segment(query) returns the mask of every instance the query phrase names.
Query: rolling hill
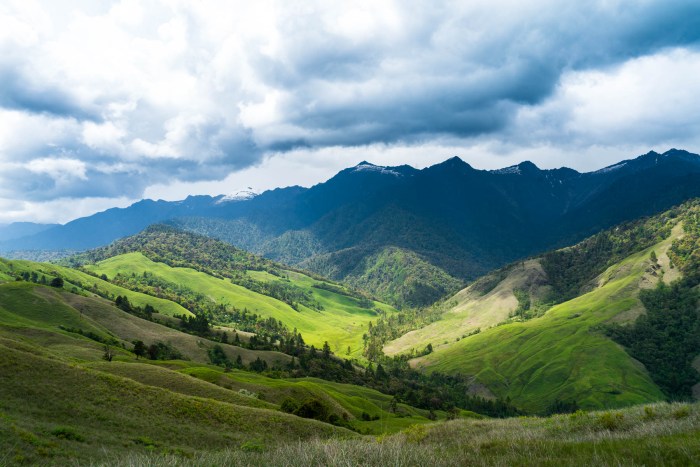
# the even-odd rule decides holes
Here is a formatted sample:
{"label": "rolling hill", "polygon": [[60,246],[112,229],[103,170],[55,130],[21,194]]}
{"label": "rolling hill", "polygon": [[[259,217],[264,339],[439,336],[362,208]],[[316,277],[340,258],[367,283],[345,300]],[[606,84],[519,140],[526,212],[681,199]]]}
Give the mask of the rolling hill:
{"label": "rolling hill", "polygon": [[[206,350],[219,345],[232,358],[240,354],[246,362],[261,357],[273,365],[287,364],[291,357],[275,352],[250,350],[207,340],[126,313],[102,298],[24,281],[0,282],[0,434],[0,463],[62,463],[79,459],[103,462],[113,456],[156,451],[186,456],[198,451],[236,447],[275,445],[285,440],[320,439],[331,437],[350,438],[358,435],[351,430],[376,433],[397,431],[410,425],[428,423],[428,412],[399,403],[390,410],[392,397],[368,388],[310,378],[275,379],[247,371],[229,370],[210,364]],[[280,407],[289,400],[299,403],[310,400],[318,401],[347,428],[284,413]],[[180,353],[180,359],[169,360],[140,359],[132,353],[133,341],[165,342]],[[4,262],[2,270],[5,275],[14,263]],[[105,360],[107,345],[112,351],[111,360]]]}
{"label": "rolling hill", "polygon": [[[306,342],[320,348],[327,341],[334,353],[350,357],[362,357],[363,343],[362,337],[371,321],[381,316],[397,313],[393,307],[373,300],[347,287],[293,270],[220,241],[194,234],[181,231],[169,226],[155,225],[137,235],[120,240],[108,246],[69,259],[65,263],[77,266],[97,277],[104,277],[127,288],[153,296],[168,297],[178,303],[208,314],[216,324],[240,328],[243,324],[233,316],[234,310],[257,315],[257,321],[271,319],[283,324],[290,332],[293,328],[300,333]],[[254,327],[242,330],[255,331]]]}
{"label": "rolling hill", "polygon": [[[697,313],[700,278],[700,201],[690,201],[674,209],[608,229],[572,246],[520,261],[484,276],[461,291],[425,310],[396,310],[352,288],[249,253],[221,241],[161,225],[56,264],[0,259],[0,452],[4,463],[126,462],[131,463],[266,463],[286,452],[293,463],[334,462],[350,457],[397,463],[439,462],[445,452],[464,461],[472,456],[499,464],[513,459],[511,446],[529,446],[538,461],[616,462],[623,455],[644,462],[685,462],[698,452],[697,405],[656,403],[665,399],[690,398],[693,384],[700,380],[690,365],[700,352],[700,320]],[[395,249],[367,269],[393,293],[410,293],[411,278],[396,272],[397,263],[411,262],[411,252]],[[409,325],[426,312],[425,324],[385,344],[386,354],[411,356],[412,372],[406,358],[376,357],[372,365],[360,369],[371,343],[392,323]],[[485,420],[466,406],[498,416],[606,409],[541,419]],[[284,353],[298,333],[320,349],[328,341],[328,352]],[[187,328],[205,315],[216,327]],[[148,351],[140,359],[137,341]],[[465,449],[463,438],[479,444]],[[645,407],[611,410],[643,403]],[[636,442],[634,453],[623,447]]]}

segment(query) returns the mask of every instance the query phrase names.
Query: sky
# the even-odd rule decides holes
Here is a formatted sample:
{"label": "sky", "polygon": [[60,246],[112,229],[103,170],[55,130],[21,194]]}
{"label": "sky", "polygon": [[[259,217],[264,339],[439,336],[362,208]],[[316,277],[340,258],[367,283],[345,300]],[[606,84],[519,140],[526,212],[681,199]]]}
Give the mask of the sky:
{"label": "sky", "polygon": [[258,192],[280,186],[312,186],[365,159],[379,165],[409,164],[420,169],[457,155],[479,169],[494,169],[529,160],[544,168],[566,166],[588,172],[654,150],[661,152],[674,147],[700,153],[700,4],[697,0],[575,1],[546,0],[380,1],[68,0],[64,1],[2,0],[0,4],[0,224],[17,221],[62,222],[144,198],[176,200],[191,194],[229,194],[250,186]]}

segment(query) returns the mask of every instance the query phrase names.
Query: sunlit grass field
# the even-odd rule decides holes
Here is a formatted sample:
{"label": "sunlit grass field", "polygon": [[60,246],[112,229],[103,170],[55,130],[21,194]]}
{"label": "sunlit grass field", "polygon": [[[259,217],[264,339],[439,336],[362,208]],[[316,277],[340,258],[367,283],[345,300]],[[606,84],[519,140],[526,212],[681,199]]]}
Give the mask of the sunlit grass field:
{"label": "sunlit grass field", "polygon": [[[118,273],[125,275],[140,274],[146,271],[167,281],[183,285],[207,296],[218,303],[228,304],[240,309],[246,309],[266,318],[271,317],[281,321],[290,329],[297,328],[307,343],[320,347],[327,340],[335,354],[342,356],[361,357],[362,351],[362,336],[367,330],[369,322],[377,319],[377,309],[389,313],[397,312],[394,308],[379,302],[374,302],[372,309],[359,307],[356,299],[313,287],[318,281],[300,273],[288,272],[292,284],[313,293],[313,297],[323,306],[323,310],[319,311],[300,305],[298,312],[282,301],[249,290],[226,279],[221,279],[187,268],[174,268],[162,263],[154,262],[140,253],[129,253],[110,258],[88,267],[91,271],[113,277]],[[256,280],[276,280],[274,276],[264,272],[247,272]],[[348,346],[352,351],[347,354]]]}

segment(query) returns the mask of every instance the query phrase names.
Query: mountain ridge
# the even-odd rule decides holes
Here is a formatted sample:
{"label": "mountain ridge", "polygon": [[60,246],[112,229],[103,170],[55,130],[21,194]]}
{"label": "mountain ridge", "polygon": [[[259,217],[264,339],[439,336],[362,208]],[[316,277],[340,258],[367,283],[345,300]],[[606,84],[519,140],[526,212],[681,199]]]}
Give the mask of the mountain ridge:
{"label": "mountain ridge", "polygon": [[[219,197],[193,196],[177,202],[144,200],[124,209],[113,209],[21,239],[0,243],[0,250],[86,248],[101,246],[121,237],[133,234],[153,223],[164,222],[218,238],[279,261],[283,259],[295,264],[317,264],[318,270],[347,270],[346,265],[333,263],[342,260],[335,252],[360,247],[369,259],[390,246],[416,253],[425,262],[463,283],[514,260],[575,242],[615,224],[661,211],[700,194],[700,156],[682,150],[672,149],[661,154],[652,152],[592,172],[580,173],[568,168],[542,169],[527,161],[499,171],[477,170],[456,156],[421,170],[408,166],[382,167],[364,161],[311,188],[293,187],[270,190],[249,199],[217,204]],[[380,296],[398,306],[419,306],[429,304],[432,294],[405,302],[397,296]],[[355,273],[357,281],[367,283],[372,294],[378,290],[379,284],[365,281],[363,277],[373,266],[368,264],[367,270]],[[332,279],[343,280],[346,276],[336,275]],[[430,290],[436,284],[426,284]]]}

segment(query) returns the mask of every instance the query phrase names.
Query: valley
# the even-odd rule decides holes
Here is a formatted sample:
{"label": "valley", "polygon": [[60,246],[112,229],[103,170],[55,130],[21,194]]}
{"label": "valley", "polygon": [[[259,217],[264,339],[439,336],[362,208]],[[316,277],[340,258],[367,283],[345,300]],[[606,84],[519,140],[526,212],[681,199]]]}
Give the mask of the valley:
{"label": "valley", "polygon": [[[612,462],[622,455],[642,461],[685,462],[700,450],[696,401],[700,378],[693,365],[700,352],[698,304],[700,277],[700,201],[693,198],[675,207],[621,223],[562,248],[519,259],[466,283],[435,264],[449,264],[420,250],[394,245],[373,250],[358,246],[322,253],[289,266],[172,222],[153,224],[132,236],[48,263],[0,258],[0,449],[6,453],[0,461],[8,464],[63,463],[78,459],[100,463],[233,463],[264,463],[284,450],[292,453],[294,464],[340,462],[337,452],[369,456],[377,463],[403,456],[403,466],[435,459],[450,451],[448,466],[475,455],[485,464],[508,462],[513,446],[527,444],[538,462],[549,462],[553,456],[583,462]],[[628,453],[622,446],[632,440],[644,447]]]}

